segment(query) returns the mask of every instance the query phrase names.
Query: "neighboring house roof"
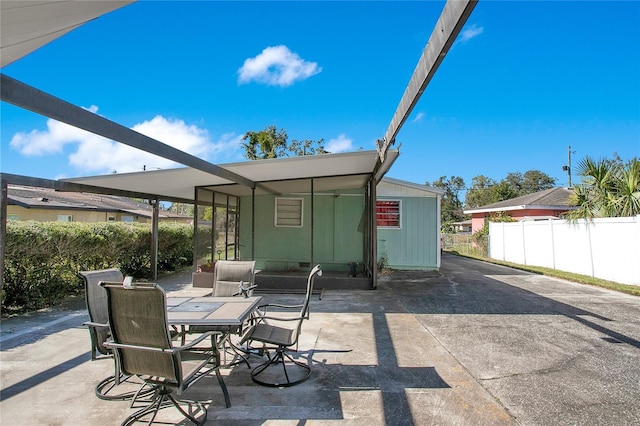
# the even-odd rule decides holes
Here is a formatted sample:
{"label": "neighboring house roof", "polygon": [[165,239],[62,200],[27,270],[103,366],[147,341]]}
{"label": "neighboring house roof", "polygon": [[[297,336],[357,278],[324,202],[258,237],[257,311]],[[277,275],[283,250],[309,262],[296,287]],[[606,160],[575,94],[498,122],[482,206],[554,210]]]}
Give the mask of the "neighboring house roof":
{"label": "neighboring house roof", "polygon": [[557,187],[518,197],[490,204],[476,208],[464,210],[464,214],[483,213],[531,209],[542,210],[571,210],[576,208],[570,204],[570,197],[574,190],[562,187]]}
{"label": "neighboring house roof", "polygon": [[[123,197],[75,192],[61,192],[51,189],[13,185],[8,185],[7,205],[15,205],[29,209],[52,209],[75,210],[125,213],[145,217],[151,217],[153,210],[151,205]],[[191,216],[160,210],[159,217],[163,219],[191,219]]]}

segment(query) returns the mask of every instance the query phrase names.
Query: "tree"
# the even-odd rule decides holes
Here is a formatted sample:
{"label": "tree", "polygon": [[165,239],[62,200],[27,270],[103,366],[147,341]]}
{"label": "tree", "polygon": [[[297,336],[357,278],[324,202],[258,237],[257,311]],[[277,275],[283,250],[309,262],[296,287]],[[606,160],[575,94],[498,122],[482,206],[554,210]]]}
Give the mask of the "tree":
{"label": "tree", "polygon": [[263,130],[258,132],[250,131],[246,132],[242,139],[247,142],[242,144],[245,149],[245,157],[250,160],[264,159],[280,157],[284,155],[286,151],[288,135],[284,129],[277,130],[276,125],[268,126]]}
{"label": "tree", "polygon": [[495,202],[494,195],[491,191],[491,189],[495,184],[494,180],[483,175],[478,175],[472,179],[472,184],[466,193],[465,204],[467,208],[475,208]]}
{"label": "tree", "polygon": [[325,154],[329,152],[324,149],[324,138],[317,141],[308,140],[300,141],[294,139],[288,147],[288,151],[295,156],[300,156],[320,154]]}
{"label": "tree", "polygon": [[441,204],[441,220],[442,228],[445,229],[450,226],[451,223],[461,221],[464,219],[462,204],[459,198],[459,192],[465,188],[464,180],[460,177],[452,176],[448,179],[444,176],[441,176],[437,181],[433,181],[430,185],[427,181],[426,185],[441,189],[444,191]]}
{"label": "tree", "polygon": [[530,170],[522,174],[518,172],[509,173],[504,180],[496,182],[486,176],[480,175],[473,178],[472,182],[472,186],[467,192],[465,202],[466,208],[475,208],[486,205],[533,193],[552,188],[555,186],[555,179],[537,170]]}
{"label": "tree", "polygon": [[551,177],[544,173],[540,171],[536,170],[532,170],[525,172],[519,191],[519,195],[525,195],[537,192],[555,187],[556,179]]}
{"label": "tree", "polygon": [[262,130],[257,132],[251,131],[246,132],[242,139],[247,142],[242,144],[245,150],[245,157],[250,160],[265,159],[293,156],[311,155],[328,153],[324,147],[324,138],[317,141],[309,140],[294,140],[289,144],[287,141],[288,136],[286,131],[283,129],[278,130],[275,125],[271,125]]}
{"label": "tree", "polygon": [[625,163],[617,156],[613,159],[605,159],[595,160],[587,156],[579,162],[577,170],[581,178],[581,183],[574,186],[574,193],[572,197],[573,204],[579,208],[568,213],[567,217],[571,219],[584,218],[591,219],[595,217],[626,217],[640,214],[640,162],[636,156]]}

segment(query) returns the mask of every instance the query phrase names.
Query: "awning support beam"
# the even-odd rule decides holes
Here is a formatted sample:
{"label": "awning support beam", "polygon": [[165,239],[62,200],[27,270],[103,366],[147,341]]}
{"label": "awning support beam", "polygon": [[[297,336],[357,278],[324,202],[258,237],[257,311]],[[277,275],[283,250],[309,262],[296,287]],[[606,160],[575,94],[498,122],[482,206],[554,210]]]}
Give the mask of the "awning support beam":
{"label": "awning support beam", "polygon": [[255,182],[235,173],[213,164],[116,123],[87,110],[76,106],[3,74],[0,74],[0,93],[1,100],[67,124],[144,151],[175,162],[231,181],[251,188],[255,188]]}
{"label": "awning support beam", "polygon": [[479,0],[448,0],[441,14],[413,73],[383,139],[377,141],[377,148],[380,159],[383,163],[389,146],[395,143],[396,136],[413,109],[461,30]]}

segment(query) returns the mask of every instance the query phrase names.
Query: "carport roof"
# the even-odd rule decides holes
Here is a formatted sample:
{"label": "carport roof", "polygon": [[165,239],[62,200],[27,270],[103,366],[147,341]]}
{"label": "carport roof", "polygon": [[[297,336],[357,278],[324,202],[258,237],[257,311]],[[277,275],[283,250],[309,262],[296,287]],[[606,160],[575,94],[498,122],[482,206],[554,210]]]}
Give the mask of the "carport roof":
{"label": "carport roof", "polygon": [[[376,170],[379,154],[374,150],[335,154],[326,154],[239,162],[219,165],[225,169],[249,179],[257,183],[255,195],[310,192],[310,178],[314,179],[313,184],[314,192],[323,191],[360,188],[364,187],[373,175],[379,180],[393,163],[399,154],[397,149],[388,151],[387,160],[383,165],[384,169]],[[194,200],[196,186],[236,196],[247,196],[252,194],[251,188],[211,174],[189,167],[171,169],[136,172],[64,179],[64,181],[120,190],[125,190],[158,195],[161,198],[180,198]]]}
{"label": "carport roof", "polygon": [[0,59],[2,68],[57,38],[106,13],[132,3],[130,0],[67,1],[52,1],[2,0],[0,34]]}

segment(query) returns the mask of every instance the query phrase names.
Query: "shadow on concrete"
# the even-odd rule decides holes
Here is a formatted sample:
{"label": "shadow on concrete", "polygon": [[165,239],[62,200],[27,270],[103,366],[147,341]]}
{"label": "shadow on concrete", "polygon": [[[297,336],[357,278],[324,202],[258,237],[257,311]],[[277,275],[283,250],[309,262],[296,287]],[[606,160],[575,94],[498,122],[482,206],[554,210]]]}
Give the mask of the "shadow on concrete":
{"label": "shadow on concrete", "polygon": [[3,389],[0,393],[0,401],[4,401],[20,393],[30,389],[58,375],[66,372],[76,367],[81,364],[90,360],[90,352],[86,352],[69,360],[34,375],[22,381]]}

